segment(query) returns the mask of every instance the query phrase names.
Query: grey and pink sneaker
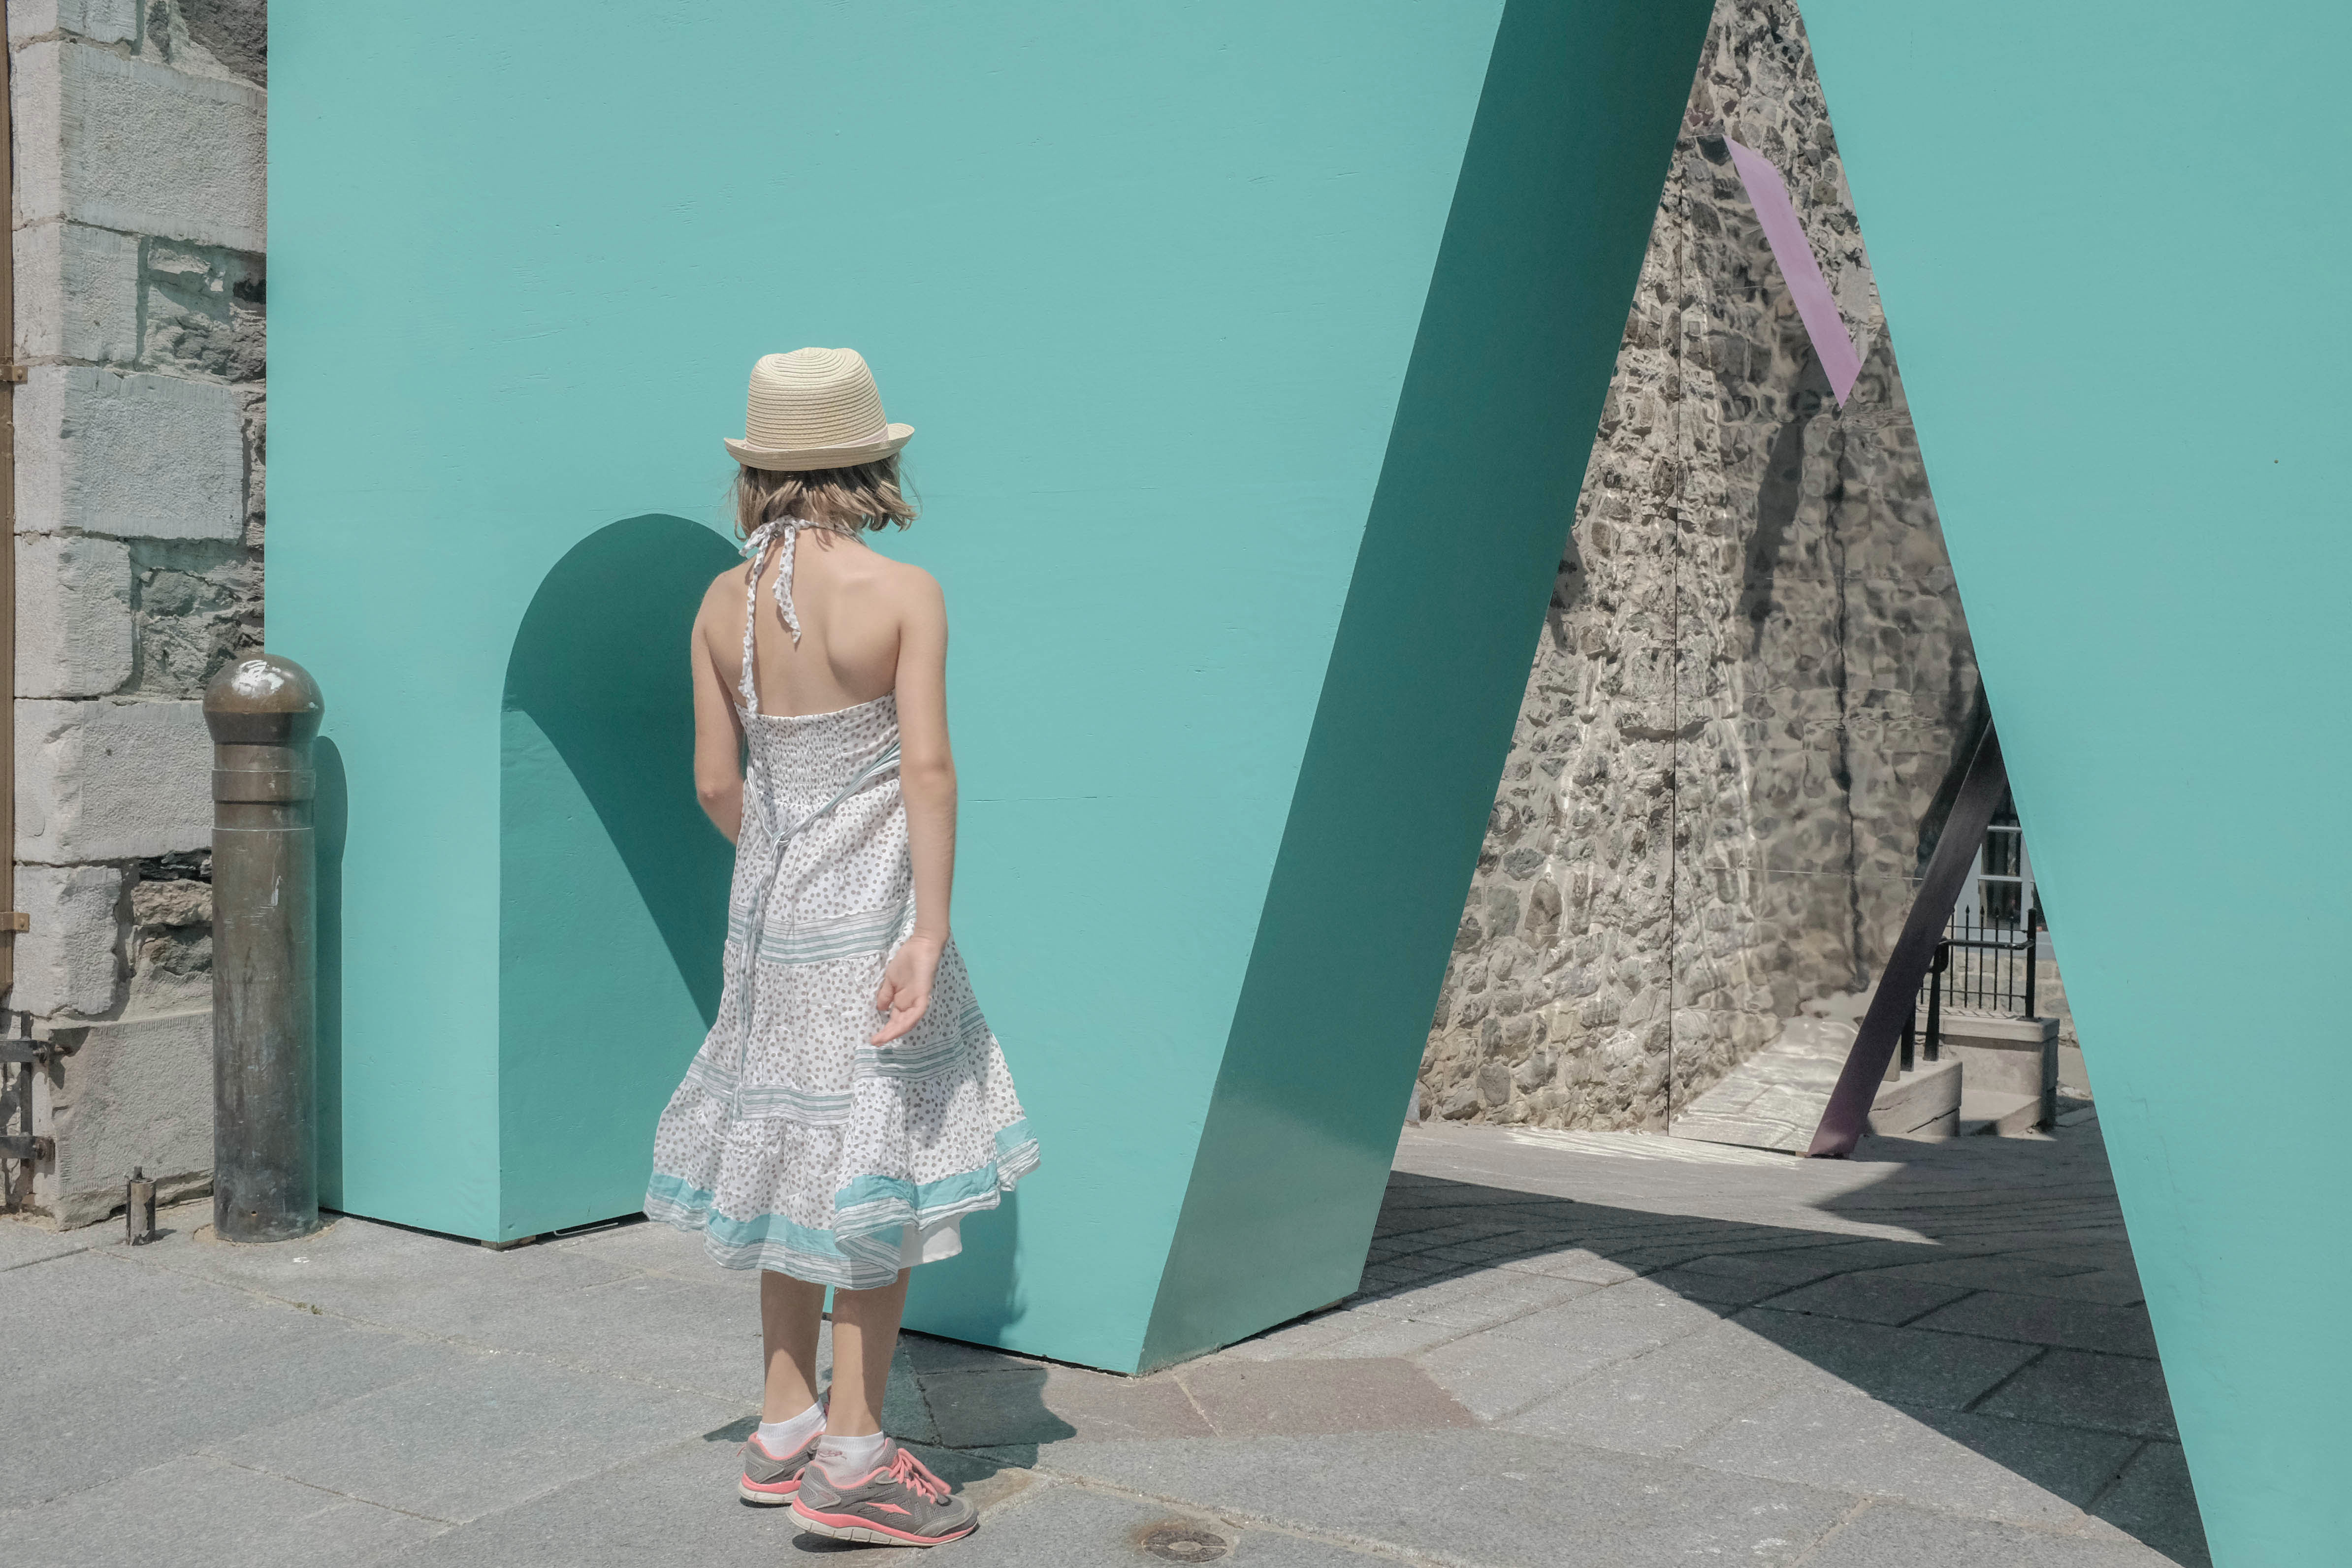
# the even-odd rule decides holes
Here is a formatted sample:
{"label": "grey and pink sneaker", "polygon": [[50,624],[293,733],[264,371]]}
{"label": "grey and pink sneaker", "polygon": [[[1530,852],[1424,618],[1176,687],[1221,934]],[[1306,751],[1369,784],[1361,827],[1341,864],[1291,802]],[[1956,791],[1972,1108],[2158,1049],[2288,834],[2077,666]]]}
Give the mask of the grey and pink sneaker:
{"label": "grey and pink sneaker", "polygon": [[876,1467],[848,1483],[836,1481],[814,1461],[807,1466],[793,1506],[794,1519],[806,1531],[835,1539],[881,1544],[930,1546],[960,1539],[976,1528],[979,1511],[967,1500],[951,1495],[949,1486],[894,1440],[887,1441]]}
{"label": "grey and pink sneaker", "polygon": [[770,1453],[755,1432],[742,1447],[743,1471],[738,1493],[747,1502],[767,1506],[789,1505],[797,1494],[803,1472],[813,1459],[818,1439],[816,1436],[787,1456],[779,1458]]}

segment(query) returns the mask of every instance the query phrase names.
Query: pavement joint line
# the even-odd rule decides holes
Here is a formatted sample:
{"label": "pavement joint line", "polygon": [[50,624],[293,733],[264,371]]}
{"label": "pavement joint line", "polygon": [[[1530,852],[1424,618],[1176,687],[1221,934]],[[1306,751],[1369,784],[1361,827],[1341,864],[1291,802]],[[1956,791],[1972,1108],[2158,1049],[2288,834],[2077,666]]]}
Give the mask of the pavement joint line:
{"label": "pavement joint line", "polygon": [[1801,1552],[1791,1563],[1790,1568],[1803,1568],[1804,1564],[1812,1561],[1839,1535],[1872,1507],[1877,1499],[1864,1495],[1845,1515],[1833,1524]]}
{"label": "pavement joint line", "polygon": [[[2018,1377],[2046,1357],[2053,1347],[2044,1345],[2033,1347],[2033,1353],[2017,1366],[1961,1406],[1963,1413],[1976,1414],[1979,1406],[1990,1399]],[[2033,1423],[2039,1425],[2056,1426],[2060,1423]]]}
{"label": "pavement joint line", "polygon": [[[2157,1440],[2144,1438],[2116,1464],[2114,1469],[2100,1484],[2082,1506],[2084,1521],[2095,1516],[2094,1511],[2119,1484],[2122,1477]],[[2077,1522],[2078,1531],[2082,1521]]]}
{"label": "pavement joint line", "polygon": [[454,1528],[461,1522],[359,1496],[299,1478],[240,1461],[206,1446],[189,1450],[188,1455],[208,1458],[248,1473],[265,1476],[369,1508]]}

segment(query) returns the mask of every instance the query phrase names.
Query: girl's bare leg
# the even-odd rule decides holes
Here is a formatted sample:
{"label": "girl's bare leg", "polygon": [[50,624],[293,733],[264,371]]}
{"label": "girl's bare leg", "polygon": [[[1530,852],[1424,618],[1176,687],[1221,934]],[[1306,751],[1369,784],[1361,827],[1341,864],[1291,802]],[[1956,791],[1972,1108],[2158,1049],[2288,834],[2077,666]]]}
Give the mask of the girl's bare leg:
{"label": "girl's bare leg", "polygon": [[881,1432],[881,1408],[906,1298],[908,1273],[902,1270],[890,1286],[869,1290],[834,1292],[834,1375],[825,1427],[828,1436],[860,1437]]}
{"label": "girl's bare leg", "polygon": [[824,1287],[764,1269],[761,1276],[761,1324],[766,1367],[761,1420],[771,1423],[788,1421],[818,1402],[816,1362]]}

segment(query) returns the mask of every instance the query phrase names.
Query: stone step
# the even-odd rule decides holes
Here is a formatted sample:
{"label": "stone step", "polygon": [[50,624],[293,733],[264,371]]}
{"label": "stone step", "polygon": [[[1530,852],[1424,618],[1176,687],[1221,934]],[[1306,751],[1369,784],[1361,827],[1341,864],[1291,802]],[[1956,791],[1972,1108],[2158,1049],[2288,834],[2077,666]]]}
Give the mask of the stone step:
{"label": "stone step", "polygon": [[1948,1057],[1936,1062],[1917,1062],[1913,1069],[1884,1082],[1874,1098],[1867,1123],[1874,1135],[1927,1140],[1948,1139],[1960,1134],[1964,1085],[1964,1063],[1957,1057]]}
{"label": "stone step", "polygon": [[2042,1137],[2039,1125],[2043,1109],[2040,1094],[1990,1089],[1969,1091],[1964,1094],[1958,1109],[1959,1132],[1963,1135],[1984,1135],[2004,1137]]}

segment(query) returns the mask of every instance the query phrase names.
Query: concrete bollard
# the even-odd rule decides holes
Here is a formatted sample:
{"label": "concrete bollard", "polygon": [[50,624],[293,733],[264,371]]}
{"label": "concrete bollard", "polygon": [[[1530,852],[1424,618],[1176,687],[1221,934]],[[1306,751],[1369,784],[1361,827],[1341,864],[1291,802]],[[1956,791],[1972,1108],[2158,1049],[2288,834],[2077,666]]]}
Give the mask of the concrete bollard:
{"label": "concrete bollard", "polygon": [[229,664],[205,689],[203,710],[215,744],[213,870],[214,904],[215,1228],[221,1239],[243,1242],[290,1239],[317,1230],[315,777],[310,750],[324,712],[316,682],[293,661],[265,653]]}

